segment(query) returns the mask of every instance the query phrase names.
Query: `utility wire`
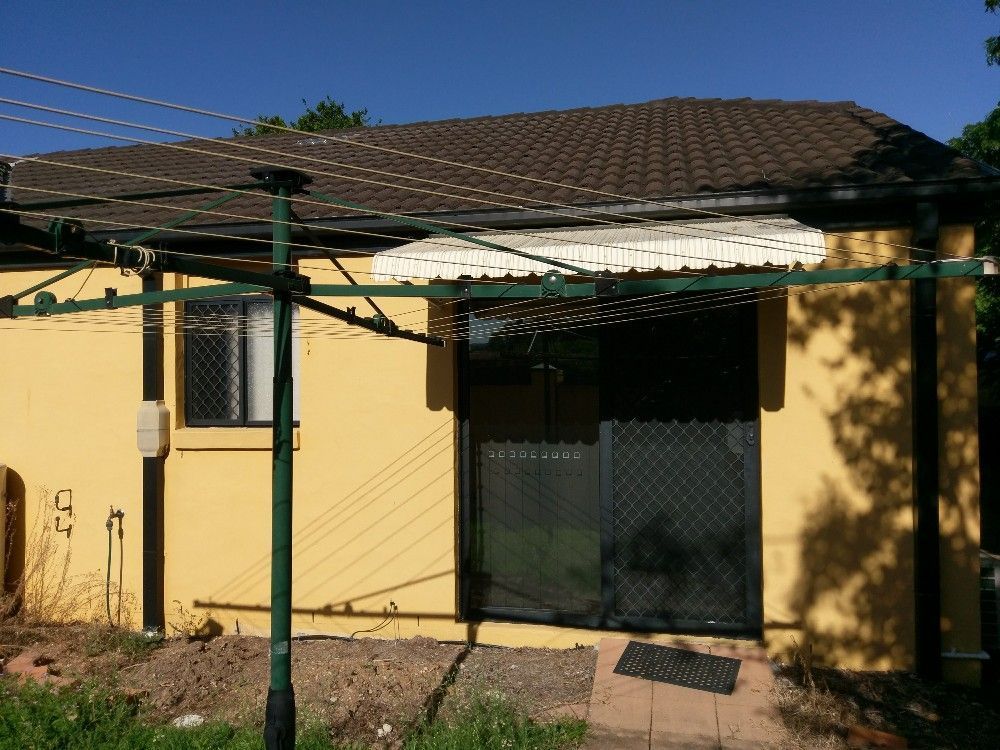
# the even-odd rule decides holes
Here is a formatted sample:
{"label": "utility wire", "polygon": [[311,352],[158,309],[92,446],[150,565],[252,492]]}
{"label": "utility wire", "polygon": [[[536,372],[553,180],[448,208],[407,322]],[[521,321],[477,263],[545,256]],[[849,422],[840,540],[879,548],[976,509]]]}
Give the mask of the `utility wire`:
{"label": "utility wire", "polygon": [[[19,210],[9,210],[10,213],[33,216],[40,216],[46,218],[61,218],[76,219],[77,217],[36,212],[32,212]],[[192,255],[199,257],[195,254],[187,254],[177,251],[166,251],[160,250],[156,252],[161,252],[168,255],[172,254],[179,255]],[[694,273],[689,275],[701,278],[707,275]],[[268,240],[260,240],[258,241],[270,244]],[[212,258],[213,256],[199,256]],[[258,261],[264,264],[265,261]],[[504,282],[494,282],[497,283],[506,283]],[[138,225],[130,225],[134,227]]]}
{"label": "utility wire", "polygon": [[[220,211],[216,209],[192,208],[132,199],[125,199],[44,188],[12,185],[15,189],[120,204],[148,207],[184,213],[195,213],[251,221],[262,221],[259,217]],[[512,234],[576,246],[582,246],[630,252],[639,252],[633,248],[625,246],[569,239],[551,235],[543,235],[505,230],[507,234]],[[672,252],[661,250],[642,250],[641,252],[653,255],[662,255],[682,258],[686,260],[700,260],[719,265],[742,265],[748,267],[771,268],[771,264],[759,264],[731,261],[723,258],[698,256],[688,253]],[[780,252],[788,251],[781,245],[788,244],[806,244],[804,243],[787,243],[782,240],[770,245],[751,242],[746,242],[725,238],[717,238],[719,242],[737,244],[743,247],[751,247]],[[338,232],[342,230],[323,225],[311,224],[301,221],[276,221],[272,223],[310,230]],[[479,266],[485,270],[489,270],[491,266],[472,263],[465,261],[434,260],[444,265]],[[427,238],[419,241],[422,243],[442,246],[450,250],[459,250],[464,248],[452,244]],[[634,266],[614,268],[619,274],[629,270],[650,271],[662,270],[661,267]],[[349,233],[382,238],[400,239],[394,236],[360,230],[348,230]],[[448,224],[485,232],[487,228],[470,225],[447,222]],[[411,256],[393,255],[398,258],[420,262],[427,259]],[[341,249],[338,252],[376,255],[371,251],[367,252]],[[499,266],[492,267],[524,274],[525,270]],[[662,269],[671,272],[698,274],[687,269]],[[691,236],[683,232],[674,232],[670,234],[691,239]],[[826,259],[828,249],[823,248],[821,257],[817,261]],[[23,210],[31,210],[32,204],[23,204]],[[814,256],[821,256],[820,250],[812,248]],[[587,274],[572,274],[579,278],[588,278]],[[96,218],[81,220],[82,221],[103,222]],[[304,245],[323,250],[323,246]],[[860,262],[871,264],[874,262],[861,259]],[[595,272],[591,278],[596,278],[599,272]],[[297,243],[295,247],[302,247],[303,243]],[[411,278],[433,278],[415,276]]]}
{"label": "utility wire", "polygon": [[[80,321],[67,328],[57,328],[45,326],[21,325],[12,326],[0,324],[0,330],[30,330],[38,332],[83,333],[110,333],[143,334],[141,323],[119,329],[103,327],[85,328],[86,324]],[[596,322],[587,322],[556,326],[549,325],[506,333],[502,331],[491,334],[491,338],[533,335],[538,331],[547,332],[574,331],[580,329],[609,324],[606,319]],[[635,315],[615,320],[614,324],[618,325],[631,322],[687,314],[691,314],[690,310],[668,310],[655,310],[642,315]],[[857,285],[865,282],[851,282],[812,288],[788,293],[787,297],[830,291],[837,288]],[[745,297],[731,302],[705,307],[701,311],[713,310],[757,302],[757,296],[747,295]],[[326,335],[317,338],[326,338],[343,339],[343,337]],[[389,337],[372,334],[374,338],[390,339]],[[218,332],[209,334],[191,334],[219,336]],[[174,335],[182,335],[181,331]]]}
{"label": "utility wire", "polygon": [[[0,66],[0,73],[58,86],[121,99],[254,126],[261,125],[280,131],[343,144],[356,148],[367,149],[502,177],[580,192],[622,201],[640,202],[644,204],[733,220],[756,221],[749,217],[735,216],[715,211],[690,207],[677,203],[655,200],[577,186],[571,184],[539,178],[443,159],[324,133],[315,133],[204,109],[87,85]],[[913,251],[927,252],[927,249],[868,239],[871,243]]]}
{"label": "utility wire", "polygon": [[[584,207],[443,182],[385,171],[256,146],[237,139],[226,141],[158,127],[0,97],[0,103],[152,132],[181,137],[212,144],[310,162],[394,178],[432,184],[454,189],[499,196],[517,201],[513,204],[486,200],[394,183],[362,178],[335,172],[322,172],[310,167],[311,173],[341,179],[431,195],[472,201],[485,205],[533,212],[577,220],[581,218],[594,223],[633,227],[639,224],[657,225],[662,223],[654,219],[601,210],[593,207]],[[175,149],[217,157],[259,164],[261,160],[239,157],[228,153],[193,148],[174,143],[167,143],[27,119],[19,117],[16,121],[140,144]],[[710,229],[689,224],[686,229],[752,239],[761,239],[755,235],[745,235],[718,228]],[[534,206],[525,206],[524,202],[566,209],[570,214]],[[678,234],[659,226],[647,227],[648,231],[666,234]],[[625,219],[627,224],[594,218],[594,215]],[[856,251],[857,254],[888,259],[893,256]],[[291,169],[303,169],[294,165],[269,163],[269,166]],[[786,244],[814,248],[808,243],[786,240]],[[824,234],[822,230],[807,227],[805,231]],[[735,217],[719,213],[730,221],[736,221]],[[923,252],[936,252],[920,248],[907,248]]]}
{"label": "utility wire", "polygon": [[[129,223],[104,219],[95,219],[76,216],[64,213],[52,213],[22,209],[3,208],[0,212],[45,219],[60,219],[109,225],[127,229],[161,229],[154,225]],[[170,231],[189,235],[234,241],[250,242],[270,248],[273,241],[269,239],[235,236],[173,227]],[[185,257],[206,258],[216,260],[225,259],[223,256],[191,253],[181,251],[158,249],[156,253]],[[352,249],[342,249],[342,252],[369,257],[377,255],[377,251],[364,251]],[[316,246],[302,243],[287,242],[288,247],[316,250]],[[475,282],[479,284],[510,284],[510,282],[482,279]],[[272,261],[245,259],[236,259],[242,262],[252,262],[273,265]],[[337,272],[333,267],[319,267],[311,266],[311,270]],[[284,266],[295,268],[297,263],[280,263]],[[433,277],[426,280],[436,281],[441,277]],[[411,278],[421,278],[416,275]],[[358,273],[370,273],[358,271]]]}
{"label": "utility wire", "polygon": [[[608,314],[594,322],[592,318],[566,325],[554,325],[550,323],[511,329],[510,331],[499,330],[490,334],[490,338],[523,335],[532,335],[537,332],[568,331],[608,324],[618,325],[648,319],[710,311],[758,301],[758,295],[746,289],[742,294],[734,293],[730,298],[739,298],[720,304],[709,304],[694,310],[686,309],[682,310],[672,309],[672,305],[661,305],[640,315],[628,310],[615,314]],[[785,292],[785,296],[790,297],[833,290],[834,289],[855,286],[866,282],[860,281],[812,287],[794,292]],[[123,332],[142,333],[140,320]],[[24,326],[30,330],[43,330],[76,331],[72,328],[67,329],[39,328]],[[766,288],[777,296],[785,290],[774,288]],[[343,338],[335,336],[320,336],[316,338]],[[104,329],[96,329],[97,332],[115,332]],[[18,326],[0,326],[0,328],[18,328]],[[376,337],[388,339],[389,337],[371,334]],[[217,332],[202,334],[218,336]],[[466,337],[455,337],[459,340]]]}
{"label": "utility wire", "polygon": [[[201,256],[204,257],[214,258],[214,256]],[[197,257],[197,254],[188,254],[193,256]],[[267,263],[264,261],[256,261],[262,263]],[[59,192],[57,191],[44,191],[47,192]],[[316,269],[319,270],[327,270],[325,269]],[[169,253],[173,251],[165,251]],[[128,202],[126,201],[118,201],[121,202]],[[180,210],[182,209],[178,209],[176,210]],[[702,274],[698,274],[696,275],[700,275]],[[181,253],[176,253],[179,254]]]}
{"label": "utility wire", "polygon": [[[809,248],[813,256],[826,255],[832,250],[825,247],[821,250],[808,243],[792,240],[776,240],[770,245],[767,238],[754,235],[745,235],[693,224],[678,225],[678,229],[671,230],[653,222],[656,227],[594,219],[600,224],[631,229],[636,229],[689,239],[704,239],[773,251],[787,251],[787,246],[801,246]],[[236,214],[211,209],[191,208],[104,196],[17,185],[11,188],[114,203],[130,203],[164,210],[190,212],[256,222],[265,221],[261,217]],[[507,230],[439,219],[434,219],[427,223],[484,233],[514,235],[576,246],[582,245],[633,252],[633,248],[562,238],[555,231],[542,235],[520,230]],[[364,215],[379,215],[406,222],[411,219],[406,215],[371,209],[346,206],[292,195],[290,202],[322,206],[328,209],[333,206]],[[22,160],[69,169],[80,169],[139,179],[163,179],[137,173],[103,169],[54,161],[38,157],[28,157]],[[330,231],[399,241],[401,237],[369,231],[289,221],[283,222],[293,226],[322,231]],[[259,200],[269,197],[256,191],[231,189],[216,185],[169,180],[187,186],[253,196]],[[732,262],[722,258],[710,258],[663,250],[644,250],[650,254],[708,261],[718,264],[726,264]],[[53,128],[89,133],[93,131],[31,120],[0,114],[0,119],[21,121]],[[846,259],[867,263],[874,263],[854,256],[861,255],[893,260],[903,260],[892,256],[880,256],[862,251],[848,252]],[[439,245],[450,250],[460,249],[452,243],[428,238],[420,242]],[[239,157],[232,157],[255,164],[260,161]],[[743,265],[763,267],[767,264],[743,263]],[[154,144],[175,149],[175,144]],[[703,232],[707,236],[691,235],[692,231]],[[477,265],[461,262],[452,262],[451,265]],[[419,261],[425,259],[400,256],[405,259]],[[761,222],[765,226],[773,230],[775,225]],[[640,268],[637,270],[659,270],[659,268]],[[525,271],[498,266],[504,270]],[[7,158],[14,158],[8,154],[0,154]],[[28,203],[23,207],[30,209],[32,204]],[[95,218],[89,221],[101,221]],[[277,165],[292,168],[287,165]]]}
{"label": "utility wire", "polygon": [[[551,302],[541,299],[520,300],[516,303],[490,307],[483,311],[490,317],[455,325],[431,322],[420,332],[458,340],[472,335],[472,328],[490,328],[490,321],[512,320],[503,330],[508,334],[515,329],[541,330],[555,322],[560,323],[601,318],[606,313],[613,313],[618,309],[624,309],[626,315],[639,310],[694,307],[697,311],[709,309],[712,302],[765,292],[782,292],[784,287],[762,287],[740,290],[721,290],[702,293],[694,297],[671,291],[636,297],[610,299],[594,303],[572,300]],[[251,336],[270,335],[270,323],[263,319],[228,314],[208,315],[200,313],[195,317],[171,311],[152,310],[153,316],[163,322],[179,321],[188,330],[196,330],[210,335],[227,334],[234,335],[234,326],[239,325]],[[302,337],[332,329],[341,330],[351,327],[346,322],[299,318],[297,326]],[[90,311],[90,315],[113,315],[116,322],[127,316],[139,319],[143,313],[137,308],[117,308],[119,309]],[[533,315],[518,315],[516,311],[500,316],[498,311],[514,304],[529,305],[529,312],[538,313]],[[622,315],[608,314],[606,318],[616,318]],[[529,320],[544,320],[537,324],[530,324]],[[662,299],[677,297],[672,301]]]}

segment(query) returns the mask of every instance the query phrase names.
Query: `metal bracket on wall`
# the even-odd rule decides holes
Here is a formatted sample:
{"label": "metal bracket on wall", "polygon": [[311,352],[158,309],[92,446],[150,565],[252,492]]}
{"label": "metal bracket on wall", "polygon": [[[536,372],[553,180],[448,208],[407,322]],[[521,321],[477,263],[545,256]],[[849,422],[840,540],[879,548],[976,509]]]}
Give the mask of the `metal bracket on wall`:
{"label": "metal bracket on wall", "polygon": [[[72,489],[63,489],[56,492],[54,500],[56,509],[61,512],[69,512],[71,516],[73,514],[72,501]],[[60,500],[60,496],[65,493],[68,494],[68,499],[65,506],[61,506]]]}
{"label": "metal bracket on wall", "polygon": [[566,296],[566,283],[565,276],[558,272],[550,270],[541,278],[540,287],[540,296],[545,297],[562,297]]}
{"label": "metal bracket on wall", "polygon": [[36,294],[34,298],[34,314],[37,316],[47,316],[51,307],[57,303],[57,299],[53,293],[46,291],[41,291]]}
{"label": "metal bracket on wall", "polygon": [[[72,495],[72,489],[62,489],[57,491],[54,497],[54,501],[55,509],[59,512],[68,513],[71,520],[73,516]],[[68,522],[66,526],[61,526],[62,516],[56,516],[55,521],[55,531],[58,533],[65,533],[68,539],[70,536],[74,524]],[[63,505],[60,498],[64,495],[68,495],[68,499],[65,500]]]}

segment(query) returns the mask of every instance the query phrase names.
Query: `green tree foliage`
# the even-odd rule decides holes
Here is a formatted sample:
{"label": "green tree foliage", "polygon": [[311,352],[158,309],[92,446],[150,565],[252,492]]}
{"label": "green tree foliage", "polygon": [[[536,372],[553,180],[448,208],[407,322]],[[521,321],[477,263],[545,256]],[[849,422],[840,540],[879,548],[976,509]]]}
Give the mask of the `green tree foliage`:
{"label": "green tree foliage", "polygon": [[[988,65],[1000,65],[1000,36],[992,36],[985,39],[985,46],[987,61]],[[1000,8],[1000,0],[985,0],[985,5],[987,12],[996,13]]]}
{"label": "green tree foliage", "polygon": [[255,136],[282,133],[281,127],[310,132],[368,126],[371,122],[367,108],[348,112],[342,103],[334,100],[328,95],[314,106],[310,107],[305,99],[301,101],[306,108],[304,112],[289,123],[280,115],[258,115],[258,124],[234,129],[233,134],[237,136]]}
{"label": "green tree foliage", "polygon": [[[1000,283],[997,277],[980,279],[977,290],[977,327],[979,335],[981,390],[980,397],[984,403],[1000,406]],[[1000,168],[1000,101],[997,105],[982,121],[965,126],[960,136],[950,140],[949,144],[965,155],[996,168]],[[977,254],[1000,256],[1000,207],[994,204],[993,208],[976,227]]]}
{"label": "green tree foliage", "polygon": [[[981,278],[977,287],[976,307],[978,340],[980,389],[980,404],[1000,408],[1000,278]],[[982,121],[965,126],[960,136],[949,141],[950,145],[965,155],[1000,170],[1000,101],[997,105]],[[976,227],[977,255],[1000,256],[1000,207],[995,200],[986,216]],[[1000,36],[992,36],[985,40],[987,65],[1000,65]],[[990,13],[1000,12],[1000,0],[984,0],[985,10]]]}

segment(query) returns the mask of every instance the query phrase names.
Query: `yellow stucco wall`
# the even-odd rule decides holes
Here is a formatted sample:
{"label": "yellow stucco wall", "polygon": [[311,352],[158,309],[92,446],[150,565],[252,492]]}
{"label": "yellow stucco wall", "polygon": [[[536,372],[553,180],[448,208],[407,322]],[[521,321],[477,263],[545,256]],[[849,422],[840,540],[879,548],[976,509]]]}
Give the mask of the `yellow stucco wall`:
{"label": "yellow stucco wall", "polygon": [[[32,540],[36,555],[27,557],[56,577],[68,555],[71,578],[52,606],[58,611],[103,611],[107,539],[105,524],[111,505],[125,509],[123,589],[137,593],[141,591],[141,466],[135,446],[135,408],[141,396],[141,339],[134,324],[136,312],[96,312],[85,319],[68,316],[41,320],[0,321],[0,461],[8,465],[8,501],[17,501],[19,514],[8,520],[18,533]],[[141,291],[138,277],[123,278],[115,270],[94,270],[79,298],[100,296],[104,287],[115,287],[123,294]],[[12,294],[52,276],[52,270],[0,274],[0,294]],[[50,287],[60,300],[77,295],[88,272],[83,272]],[[54,511],[54,494],[60,489],[71,489],[74,517]],[[54,531],[55,516],[59,516],[60,528],[71,522],[71,537]],[[56,596],[56,585],[49,584],[50,598]],[[12,561],[12,575],[21,567]],[[116,562],[118,541],[114,536]]]}
{"label": "yellow stucco wall", "polygon": [[[913,666],[911,464],[909,377],[909,291],[905,284],[881,284],[775,297],[760,306],[763,568],[766,645],[786,657],[798,646],[811,645],[818,661],[886,669]],[[349,633],[378,625],[390,600],[399,605],[399,635],[551,646],[596,643],[599,631],[489,622],[473,625],[456,622],[456,473],[453,351],[369,336],[303,310],[301,328],[301,423],[295,434],[294,632]],[[74,488],[75,524],[71,570],[105,572],[107,504],[126,509],[125,588],[138,595],[141,583],[141,466],[134,442],[135,407],[140,397],[141,347],[136,314],[113,314],[133,325],[87,333],[84,318],[0,323],[4,364],[0,394],[0,459],[22,478],[30,512],[41,488]],[[226,631],[264,633],[269,628],[270,430],[184,428],[179,394],[183,351],[179,336],[166,336],[166,401],[173,414],[172,449],[165,466],[165,575],[167,620],[180,625],[182,608]],[[978,650],[975,555],[978,544],[974,353],[970,282],[944,282],[940,288],[942,389],[951,395],[942,411],[942,505],[945,647],[965,651]],[[406,299],[377,301],[388,314],[417,328],[445,323],[454,309]],[[138,282],[101,269],[87,282],[90,295],[106,286],[138,291]],[[940,244],[952,251],[971,250],[971,229],[946,227]],[[46,275],[37,272],[0,275],[0,294],[26,287]],[[307,270],[316,283],[339,283],[342,278],[314,259]],[[872,248],[858,241],[830,237],[831,254]],[[858,236],[906,243],[908,231],[884,231]],[[80,281],[69,279],[53,289],[60,299],[74,293]],[[367,260],[347,262],[364,283]],[[362,298],[337,303],[371,312]],[[169,275],[166,286],[189,283]]]}
{"label": "yellow stucco wall", "polygon": [[[975,323],[975,282],[968,280],[952,280],[939,283],[938,292],[939,444],[941,555],[942,585],[942,647],[944,651],[977,652],[981,646],[979,595],[979,546],[980,542],[978,413]],[[939,240],[940,251],[972,256],[974,248],[974,234],[971,227],[944,227]],[[945,660],[945,678],[973,684],[979,677],[979,662]]]}
{"label": "yellow stucco wall", "polygon": [[[809,649],[818,662],[859,668],[913,669],[914,641],[910,291],[906,284],[880,283],[814,291],[794,290],[760,304],[761,410],[765,638],[770,652],[790,657],[798,649]],[[941,411],[942,620],[944,649],[965,652],[979,651],[978,566],[978,462],[973,281],[951,280],[939,282],[939,360]],[[911,236],[908,230],[883,230],[826,237],[829,257],[871,262],[871,252],[903,257]],[[943,227],[939,251],[969,256],[974,245],[971,227]],[[978,666],[969,662],[945,662],[949,677],[973,681]]]}

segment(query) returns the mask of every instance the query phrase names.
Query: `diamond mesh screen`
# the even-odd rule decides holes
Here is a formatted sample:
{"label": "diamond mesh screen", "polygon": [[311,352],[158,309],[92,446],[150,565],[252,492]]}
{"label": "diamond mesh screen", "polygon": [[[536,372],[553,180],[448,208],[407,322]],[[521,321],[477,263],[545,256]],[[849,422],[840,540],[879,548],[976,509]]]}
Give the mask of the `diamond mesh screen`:
{"label": "diamond mesh screen", "polygon": [[756,417],[756,375],[753,319],[746,311],[723,308],[683,315],[648,326],[633,324],[619,326],[613,339],[613,393],[611,397],[613,557],[615,613],[621,616],[744,626],[747,620],[747,504],[756,490],[747,486],[746,470]]}
{"label": "diamond mesh screen", "polygon": [[189,304],[186,311],[186,321],[189,325],[187,340],[187,416],[190,421],[233,422],[239,424],[241,407],[240,346],[239,328],[240,302],[217,302]]}
{"label": "diamond mesh screen", "polygon": [[632,420],[614,422],[612,430],[614,451],[613,508],[615,545],[614,570],[616,613],[623,616],[742,623],[745,618],[746,574],[745,487],[743,459],[744,428],[738,424]]}
{"label": "diamond mesh screen", "polygon": [[613,322],[585,329],[503,337],[504,321],[497,317],[470,342],[470,540],[466,572],[471,609],[541,610],[627,626],[744,631],[757,627],[759,541],[753,519],[758,498],[755,442],[758,411],[755,310],[753,306],[716,307],[712,298],[690,297],[693,309],[651,320],[644,317],[643,299],[621,301]]}

